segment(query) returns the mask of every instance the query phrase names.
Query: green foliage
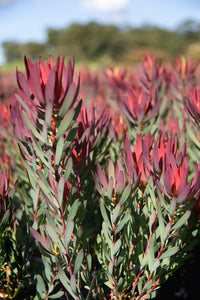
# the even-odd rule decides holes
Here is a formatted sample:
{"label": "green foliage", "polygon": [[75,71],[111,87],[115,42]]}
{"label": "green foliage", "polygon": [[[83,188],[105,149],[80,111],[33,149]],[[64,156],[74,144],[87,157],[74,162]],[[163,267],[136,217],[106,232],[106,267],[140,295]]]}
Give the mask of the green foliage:
{"label": "green foliage", "polygon": [[60,55],[66,55],[66,52],[70,58],[74,54],[78,61],[94,61],[98,60],[101,62],[108,59],[113,61],[122,63],[137,62],[141,60],[141,56],[137,52],[144,51],[143,55],[148,51],[153,51],[155,53],[160,54],[162,58],[167,59],[187,53],[188,46],[198,42],[200,37],[199,23],[190,20],[186,21],[179,25],[176,30],[172,31],[165,29],[152,26],[143,26],[139,28],[120,28],[114,25],[103,25],[93,22],[86,24],[81,24],[75,23],[66,28],[58,30],[51,28],[47,29],[47,42],[44,44],[33,43],[21,44],[14,42],[5,42],[3,45],[7,62],[15,61],[22,58],[25,54],[32,59],[36,59],[41,55],[47,59],[49,53],[55,56]]}

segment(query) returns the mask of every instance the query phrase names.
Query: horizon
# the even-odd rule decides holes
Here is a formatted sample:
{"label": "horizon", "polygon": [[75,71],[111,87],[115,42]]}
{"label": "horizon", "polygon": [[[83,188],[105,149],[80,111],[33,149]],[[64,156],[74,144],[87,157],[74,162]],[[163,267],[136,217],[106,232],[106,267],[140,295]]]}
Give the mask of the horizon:
{"label": "horizon", "polygon": [[57,0],[56,6],[54,0],[0,0],[0,23],[4,29],[1,33],[0,40],[0,66],[6,60],[3,52],[2,43],[8,41],[13,41],[24,44],[30,42],[41,43],[45,43],[47,36],[47,32],[48,28],[59,29],[63,29],[68,28],[72,23],[86,24],[91,22],[95,22],[108,25],[111,24],[121,27],[126,26],[133,28],[141,27],[147,25],[173,31],[181,24],[185,21],[190,20],[200,22],[200,3],[196,0],[191,0],[188,4],[188,0],[170,0],[166,3],[162,3],[158,0],[151,2],[147,0],[134,1],[128,0],[74,0],[73,2],[66,0]]}

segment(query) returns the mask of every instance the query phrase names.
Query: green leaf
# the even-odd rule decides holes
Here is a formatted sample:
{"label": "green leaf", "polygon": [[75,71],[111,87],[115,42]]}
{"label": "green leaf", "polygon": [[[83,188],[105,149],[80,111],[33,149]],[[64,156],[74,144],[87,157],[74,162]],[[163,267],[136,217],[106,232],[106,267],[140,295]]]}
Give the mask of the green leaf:
{"label": "green leaf", "polygon": [[111,275],[113,274],[113,262],[112,259],[109,263],[108,268],[108,274]]}
{"label": "green leaf", "polygon": [[126,201],[130,194],[131,190],[131,186],[129,185],[127,186],[126,186],[123,192],[119,202],[122,206]]}
{"label": "green leaf", "polygon": [[129,215],[126,213],[123,218],[121,218],[116,227],[116,229],[115,233],[117,234],[122,230],[125,225],[130,219],[130,215]]}
{"label": "green leaf", "polygon": [[80,205],[80,201],[78,199],[76,200],[75,201],[69,211],[68,220],[73,220],[75,217],[77,213],[78,209]]}
{"label": "green leaf", "polygon": [[9,219],[10,215],[10,210],[7,210],[4,214],[2,219],[1,222],[0,227],[6,227],[8,224]]}
{"label": "green leaf", "polygon": [[73,220],[69,220],[69,221],[66,227],[65,238],[65,246],[68,247],[69,243],[70,242],[74,227],[74,223]]}
{"label": "green leaf", "polygon": [[74,139],[76,135],[78,128],[78,124],[75,124],[73,128],[71,129],[70,130],[66,138],[66,142],[64,148],[65,151],[67,148],[71,143]]}
{"label": "green leaf", "polygon": [[114,209],[112,215],[111,216],[111,220],[112,224],[114,224],[120,212],[121,208],[121,204],[119,202]]}
{"label": "green leaf", "polygon": [[171,223],[169,222],[166,226],[163,233],[163,240],[165,241],[167,238],[171,229]]}
{"label": "green leaf", "polygon": [[69,177],[72,172],[73,162],[71,157],[70,157],[65,168],[65,174],[64,175],[65,181],[67,181]]}
{"label": "green leaf", "polygon": [[169,247],[168,250],[163,253],[160,257],[160,259],[164,259],[172,256],[178,252],[179,251],[179,247],[177,246],[173,246],[175,247]]}
{"label": "green leaf", "polygon": [[176,230],[180,228],[181,226],[185,224],[185,223],[189,218],[191,214],[191,211],[187,211],[177,222],[172,228],[172,230]]}
{"label": "green leaf", "polygon": [[64,294],[64,292],[62,291],[60,291],[54,294],[49,296],[49,299],[60,299]]}
{"label": "green leaf", "polygon": [[158,259],[156,259],[152,267],[151,272],[152,273],[158,268],[160,264],[160,260]]}
{"label": "green leaf", "polygon": [[102,226],[103,233],[105,238],[106,243],[108,244],[110,249],[114,248],[113,247],[112,239],[110,233],[109,228],[108,230],[108,225],[106,221],[103,221]]}
{"label": "green leaf", "polygon": [[73,292],[70,285],[70,281],[66,274],[62,268],[59,262],[57,262],[58,274],[61,282],[65,288],[75,300],[77,298],[75,294]]}
{"label": "green leaf", "polygon": [[41,146],[36,140],[34,136],[32,136],[33,140],[33,146],[36,154],[44,165],[48,168],[49,168],[48,160],[46,156],[41,147]]}
{"label": "green leaf", "polygon": [[173,217],[174,211],[175,211],[177,202],[175,197],[174,196],[170,202],[169,209],[169,213],[170,217]]}
{"label": "green leaf", "polygon": [[75,114],[75,110],[74,109],[69,111],[61,122],[58,128],[56,135],[56,139],[58,140],[69,128],[69,127],[73,125],[73,123],[72,122]]}
{"label": "green leaf", "polygon": [[43,278],[39,275],[37,275],[37,283],[36,287],[37,291],[42,298],[45,296],[47,291],[46,292],[46,288]]}
{"label": "green leaf", "polygon": [[64,143],[64,139],[63,136],[61,136],[58,141],[56,145],[56,148],[55,161],[56,166],[59,166],[60,161],[62,156]]}
{"label": "green leaf", "polygon": [[87,257],[87,270],[90,274],[92,267],[92,258],[91,254],[88,254]]}
{"label": "green leaf", "polygon": [[25,121],[28,127],[36,138],[37,138],[44,143],[45,142],[43,136],[38,132],[36,128],[33,124],[26,112],[23,109],[22,113]]}
{"label": "green leaf", "polygon": [[160,202],[157,202],[157,212],[159,224],[160,238],[161,236],[162,243],[164,242],[163,237],[163,233],[165,228],[163,215],[162,214]]}
{"label": "green leaf", "polygon": [[106,221],[110,229],[111,227],[112,229],[111,223],[110,225],[110,221],[107,214],[106,209],[104,205],[103,200],[100,200],[100,208],[103,219]]}
{"label": "green leaf", "polygon": [[149,228],[150,232],[152,232],[152,228],[154,220],[154,219],[156,212],[155,210],[152,210],[152,212],[150,216],[149,223]]}
{"label": "green leaf", "polygon": [[112,251],[112,256],[115,256],[116,254],[119,250],[121,246],[121,243],[122,245],[121,239],[118,239],[116,243],[115,243],[113,248]]}
{"label": "green leaf", "polygon": [[66,250],[61,240],[54,228],[50,225],[46,224],[45,226],[47,234],[49,235],[53,243],[55,243],[62,253],[66,253]]}
{"label": "green leaf", "polygon": [[58,114],[60,118],[63,118],[68,110],[71,106],[73,102],[76,91],[76,87],[75,83],[72,83],[69,88],[66,96],[60,109],[59,114]]}
{"label": "green leaf", "polygon": [[65,180],[64,176],[62,176],[59,181],[58,186],[58,199],[61,206],[63,202],[63,196],[64,190]]}
{"label": "green leaf", "polygon": [[80,250],[77,256],[76,256],[74,268],[74,275],[76,276],[78,273],[81,267],[84,256],[84,253],[82,249],[81,252]]}
{"label": "green leaf", "polygon": [[45,120],[47,124],[48,128],[51,128],[52,119],[53,105],[53,101],[49,99],[47,102],[47,104],[45,108]]}
{"label": "green leaf", "polygon": [[82,101],[81,99],[75,109],[74,120],[75,122],[76,120],[77,119],[81,109],[82,105]]}
{"label": "green leaf", "polygon": [[72,290],[75,295],[77,295],[76,280],[75,276],[72,274],[70,280],[70,285]]}

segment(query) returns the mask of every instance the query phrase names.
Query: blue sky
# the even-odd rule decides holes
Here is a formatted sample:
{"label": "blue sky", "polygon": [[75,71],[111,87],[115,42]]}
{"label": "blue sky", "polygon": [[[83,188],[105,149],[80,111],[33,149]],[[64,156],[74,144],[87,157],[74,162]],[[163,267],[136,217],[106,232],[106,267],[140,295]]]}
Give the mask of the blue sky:
{"label": "blue sky", "polygon": [[[91,21],[95,21],[103,23],[112,23],[120,25],[140,26],[144,24],[151,24],[170,29],[174,29],[182,22],[187,19],[192,19],[200,22],[200,1],[198,0],[135,0],[0,0],[0,26],[1,30],[0,37],[0,44],[5,41],[15,41],[24,43],[29,41],[40,42],[44,42],[46,37],[46,31],[48,27],[57,28],[63,28],[69,26],[72,22],[85,23]],[[0,48],[0,65],[3,61],[3,53],[1,45]]]}

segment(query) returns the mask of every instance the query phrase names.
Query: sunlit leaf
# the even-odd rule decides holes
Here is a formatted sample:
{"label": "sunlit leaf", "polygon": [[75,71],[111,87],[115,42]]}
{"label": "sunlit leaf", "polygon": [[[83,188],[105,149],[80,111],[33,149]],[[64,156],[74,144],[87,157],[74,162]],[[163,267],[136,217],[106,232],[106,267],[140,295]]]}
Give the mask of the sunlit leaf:
{"label": "sunlit leaf", "polygon": [[76,256],[74,268],[74,275],[76,276],[78,273],[81,267],[83,261],[84,255],[84,253],[82,249],[81,252],[80,250],[77,256]]}

